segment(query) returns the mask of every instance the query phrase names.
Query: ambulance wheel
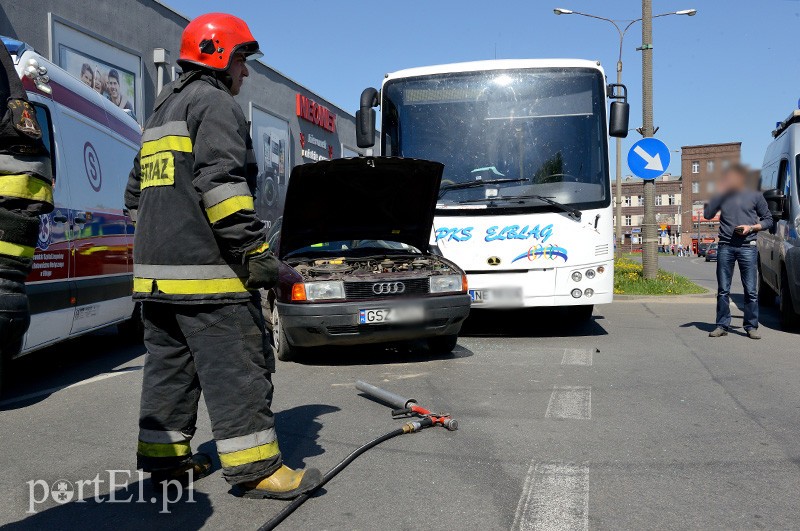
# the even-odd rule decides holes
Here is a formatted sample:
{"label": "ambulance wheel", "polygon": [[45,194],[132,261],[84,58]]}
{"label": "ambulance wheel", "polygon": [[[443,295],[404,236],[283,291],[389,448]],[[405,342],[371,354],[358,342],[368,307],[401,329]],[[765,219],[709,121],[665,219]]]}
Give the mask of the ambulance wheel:
{"label": "ambulance wheel", "polygon": [[428,339],[428,346],[431,352],[441,354],[447,354],[453,351],[457,344],[458,336],[456,334],[452,335],[436,336]]}
{"label": "ambulance wheel", "polygon": [[273,305],[271,315],[272,332],[275,350],[275,354],[278,360],[288,362],[296,359],[298,349],[292,346],[289,342],[284,332],[277,307]]}

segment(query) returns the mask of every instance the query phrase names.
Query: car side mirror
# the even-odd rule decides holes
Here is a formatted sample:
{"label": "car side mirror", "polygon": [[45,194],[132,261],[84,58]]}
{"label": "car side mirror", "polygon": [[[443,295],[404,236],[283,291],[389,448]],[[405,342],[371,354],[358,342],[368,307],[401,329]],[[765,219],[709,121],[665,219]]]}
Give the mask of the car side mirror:
{"label": "car side mirror", "polygon": [[610,84],[608,87],[609,98],[617,100],[612,102],[610,106],[609,121],[609,137],[626,138],[628,133],[630,107],[627,101],[627,89],[625,85],[619,84]]}
{"label": "car side mirror", "polygon": [[368,148],[373,147],[375,143],[376,123],[376,113],[374,109],[379,103],[379,92],[375,89],[371,87],[364,90],[361,96],[359,109],[356,113],[356,138],[358,147],[363,148]]}
{"label": "car side mirror", "polygon": [[779,190],[773,189],[762,192],[769,210],[772,216],[775,221],[782,220],[785,216],[785,206],[786,196]]}

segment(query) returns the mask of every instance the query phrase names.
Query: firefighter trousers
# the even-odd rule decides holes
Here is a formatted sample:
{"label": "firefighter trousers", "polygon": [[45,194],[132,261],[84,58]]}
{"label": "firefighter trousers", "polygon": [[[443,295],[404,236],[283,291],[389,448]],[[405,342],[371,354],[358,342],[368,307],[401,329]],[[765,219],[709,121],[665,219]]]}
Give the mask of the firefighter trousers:
{"label": "firefighter trousers", "polygon": [[143,376],[137,456],[138,467],[150,472],[181,466],[191,459],[190,441],[195,431],[198,402],[202,391],[209,414],[224,477],[232,485],[268,476],[280,467],[282,462],[274,427],[274,417],[271,407],[273,391],[271,376],[275,366],[273,353],[268,341],[258,294],[248,302],[224,304],[176,304],[145,301],[142,306],[147,351]]}

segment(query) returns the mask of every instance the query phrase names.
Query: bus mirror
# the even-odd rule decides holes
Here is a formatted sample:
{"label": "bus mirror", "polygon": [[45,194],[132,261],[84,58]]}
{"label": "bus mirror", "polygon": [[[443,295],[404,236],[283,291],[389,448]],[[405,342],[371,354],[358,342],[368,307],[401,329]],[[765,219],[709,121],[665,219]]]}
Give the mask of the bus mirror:
{"label": "bus mirror", "polygon": [[615,101],[610,104],[609,135],[613,137],[623,138],[627,137],[629,126],[629,105],[627,102]]}
{"label": "bus mirror", "polygon": [[363,148],[368,148],[373,147],[375,143],[376,123],[376,113],[374,109],[378,104],[378,91],[371,87],[364,90],[361,95],[360,104],[360,108],[356,113],[356,138],[358,147]]}
{"label": "bus mirror", "polygon": [[785,197],[783,193],[777,189],[773,189],[762,192],[769,210],[775,222],[776,221],[784,219],[785,215],[784,205],[785,201]]}
{"label": "bus mirror", "polygon": [[622,138],[627,137],[629,125],[629,105],[627,101],[627,87],[622,84],[609,84],[607,90],[609,98],[615,100],[611,103],[609,121],[609,135],[613,137]]}

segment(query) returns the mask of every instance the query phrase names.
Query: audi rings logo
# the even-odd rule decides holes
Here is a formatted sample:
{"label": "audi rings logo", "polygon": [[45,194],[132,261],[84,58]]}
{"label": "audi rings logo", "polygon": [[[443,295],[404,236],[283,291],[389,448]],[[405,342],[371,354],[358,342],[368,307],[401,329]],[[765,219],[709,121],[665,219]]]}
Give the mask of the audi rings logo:
{"label": "audi rings logo", "polygon": [[382,283],[377,283],[373,284],[372,289],[373,293],[377,295],[400,294],[404,292],[406,288],[404,282],[386,282]]}

